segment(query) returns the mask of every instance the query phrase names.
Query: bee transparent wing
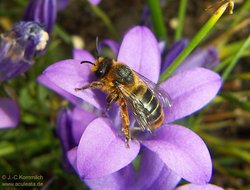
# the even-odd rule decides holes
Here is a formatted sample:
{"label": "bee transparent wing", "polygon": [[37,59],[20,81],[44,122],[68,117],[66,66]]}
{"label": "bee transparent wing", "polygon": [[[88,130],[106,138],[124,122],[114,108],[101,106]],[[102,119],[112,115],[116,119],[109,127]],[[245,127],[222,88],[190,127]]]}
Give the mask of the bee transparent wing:
{"label": "bee transparent wing", "polygon": [[157,84],[156,84],[147,78],[140,74],[135,71],[134,72],[138,75],[141,80],[147,84],[147,85],[152,91],[157,98],[161,105],[162,105],[163,109],[164,107],[167,108],[171,107],[172,103],[171,97],[170,97],[168,93]]}
{"label": "bee transparent wing", "polygon": [[128,106],[129,110],[131,110],[139,126],[142,130],[150,130],[149,128],[150,124],[148,120],[147,119],[147,115],[149,115],[148,111],[145,109],[143,104],[134,93],[129,92],[123,85],[118,85],[118,88],[122,94]]}

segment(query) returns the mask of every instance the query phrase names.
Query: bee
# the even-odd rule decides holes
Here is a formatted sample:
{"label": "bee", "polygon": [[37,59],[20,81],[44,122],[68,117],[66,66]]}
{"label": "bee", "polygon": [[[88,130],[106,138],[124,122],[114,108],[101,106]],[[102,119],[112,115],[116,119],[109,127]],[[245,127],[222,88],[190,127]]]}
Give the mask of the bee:
{"label": "bee", "polygon": [[83,90],[91,88],[99,89],[107,94],[106,100],[107,104],[106,110],[108,110],[112,103],[117,103],[119,106],[121,117],[122,129],[127,145],[131,139],[130,128],[129,130],[130,122],[128,111],[129,108],[131,110],[138,124],[140,129],[150,131],[157,128],[161,126],[164,120],[165,116],[164,117],[163,107],[171,107],[171,101],[169,95],[162,89],[154,83],[133,70],[125,64],[106,57],[99,57],[94,63],[87,61],[83,61],[80,63],[88,63],[92,65],[91,70],[97,78],[97,80],[92,82],[89,84],[80,88],[75,88],[76,91]]}

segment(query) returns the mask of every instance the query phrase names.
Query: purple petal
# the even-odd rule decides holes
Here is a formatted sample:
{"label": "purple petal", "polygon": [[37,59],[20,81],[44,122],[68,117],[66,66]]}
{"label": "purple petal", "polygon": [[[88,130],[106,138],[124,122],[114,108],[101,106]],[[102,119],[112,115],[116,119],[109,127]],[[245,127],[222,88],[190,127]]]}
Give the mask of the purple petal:
{"label": "purple petal", "polygon": [[67,151],[76,146],[72,138],[72,111],[69,109],[64,108],[60,110],[57,117],[56,127],[56,131],[57,135],[59,138],[63,148],[63,151]]}
{"label": "purple petal", "polygon": [[197,67],[204,67],[210,69],[212,69],[219,64],[218,51],[215,51],[217,50],[213,48],[209,48],[205,50],[197,50],[189,56],[188,57],[176,70],[175,73],[183,71]]}
{"label": "purple petal", "polygon": [[57,4],[56,0],[31,0],[26,9],[23,20],[26,21],[35,21],[45,25],[46,31],[51,32],[56,19],[57,9]]}
{"label": "purple petal", "polygon": [[54,24],[56,20],[57,12],[57,4],[56,0],[47,0],[49,1],[45,1],[45,6],[43,10],[44,12],[43,11],[44,17],[44,22],[46,25],[47,31],[50,33],[52,31]]}
{"label": "purple petal", "polygon": [[71,165],[75,170],[78,174],[77,167],[77,148],[79,147],[75,147],[73,148],[67,152],[67,157]]}
{"label": "purple petal", "polygon": [[74,143],[74,139],[72,137],[72,118],[71,120],[72,111],[69,109],[64,108],[62,109],[61,109],[57,116],[56,131],[57,136],[59,137],[62,148],[63,165],[65,170],[67,171],[71,171],[72,169],[72,168],[67,158],[67,151],[71,149],[77,145]]}
{"label": "purple petal", "polygon": [[72,103],[79,106],[83,104],[83,100],[80,98],[79,98],[68,92],[62,88],[58,86],[45,75],[41,74],[43,75],[41,75],[37,78],[38,82],[39,82],[47,87],[52,90],[56,92],[67,99],[68,100]]}
{"label": "purple petal", "polygon": [[19,121],[20,114],[19,111],[18,106],[15,102],[10,99],[6,98],[0,98],[0,129],[5,128],[11,128],[16,127]]}
{"label": "purple petal", "polygon": [[80,60],[74,60],[70,59],[68,60],[60,61],[50,66],[39,76],[38,81],[59,93],[63,96],[67,98],[74,103],[78,103],[79,101],[78,97],[84,100],[99,109],[103,108],[105,104],[105,100],[104,96],[97,91],[88,89],[81,91],[75,91],[75,89],[86,85],[91,82],[93,77],[90,73],[90,64],[80,64]]}
{"label": "purple petal", "polygon": [[217,186],[212,184],[203,185],[187,184],[182,186],[181,186],[176,189],[177,190],[223,190],[223,188]]}
{"label": "purple petal", "polygon": [[130,141],[130,148],[127,148],[125,143],[123,139],[119,137],[114,133],[110,127],[112,126],[111,122],[106,118],[99,118],[91,122],[83,134],[78,147],[77,154],[77,166],[79,174],[82,179],[92,179],[102,177],[117,171],[122,168],[131,163],[138,153],[140,148],[140,144],[136,141]]}
{"label": "purple petal", "polygon": [[135,182],[135,173],[132,163],[124,168],[112,174],[101,178],[89,180],[84,180],[84,182],[88,185],[90,189],[97,190],[123,190],[130,189],[129,186],[129,184],[133,183],[134,180]]}
{"label": "purple petal", "polygon": [[166,166],[158,156],[158,155],[148,149],[144,148],[142,151],[140,166],[140,168],[138,174],[138,178],[136,179],[136,183],[133,188],[136,189],[140,189],[155,190],[153,189],[162,190],[170,190],[174,189],[179,182],[181,178],[168,168]]}
{"label": "purple petal", "polygon": [[24,22],[25,20],[28,21],[26,20],[31,20],[33,17],[34,11],[33,11],[36,7],[36,3],[37,5],[36,1],[32,0],[30,0],[30,1],[27,6],[23,17]]}
{"label": "purple petal", "polygon": [[57,118],[57,134],[61,141],[62,147],[63,145],[63,150],[67,151],[78,145],[81,137],[84,131],[90,122],[94,120],[97,116],[97,115],[91,112],[89,112],[83,109],[78,107],[74,107],[72,110],[64,108],[60,110],[60,111]]}
{"label": "purple petal", "polygon": [[[133,183],[135,179],[135,172],[132,164],[129,164],[129,165],[114,173],[100,178],[95,179],[91,179],[85,180],[83,181],[92,189],[97,190],[101,189],[102,190],[126,190],[129,184]],[[68,155],[68,159],[72,166],[76,171],[78,173],[76,166],[77,156],[77,148],[79,147],[76,147],[68,151],[67,157]]]}
{"label": "purple petal", "polygon": [[142,144],[157,154],[166,165],[166,166],[172,170],[178,175],[190,182],[197,184],[204,184],[208,183],[211,177],[212,173],[212,163],[210,155],[206,145],[201,138],[189,129],[182,126],[176,125],[165,125],[160,128],[152,138],[148,140],[142,141]]}
{"label": "purple petal", "polygon": [[81,61],[89,61],[94,62],[95,60],[93,56],[88,51],[80,49],[75,48],[74,50],[73,48],[73,59],[75,59]]}
{"label": "purple petal", "polygon": [[101,0],[88,0],[90,3],[95,5],[99,4]]}
{"label": "purple petal", "polygon": [[178,41],[171,46],[166,56],[164,62],[163,60],[163,64],[161,68],[161,72],[165,71],[168,67],[177,57],[187,45],[188,44],[188,40],[186,39],[182,39]]}
{"label": "purple petal", "polygon": [[171,122],[184,117],[191,114],[196,111],[200,109],[210,102],[216,95],[221,86],[222,82],[220,76],[216,73],[207,69],[197,67],[191,70],[188,70],[177,74],[167,80],[161,84],[161,87],[167,91],[170,96],[172,100],[172,107],[166,110],[165,109],[166,122]]}
{"label": "purple petal", "polygon": [[128,31],[124,37],[124,38],[120,47],[120,48],[118,56],[118,61],[120,61],[126,64],[136,71],[143,75],[152,81],[156,83],[158,81],[160,70],[160,64],[161,60],[160,56],[160,51],[157,40],[156,39],[152,32],[146,27],[138,26],[136,26]]}
{"label": "purple petal", "polygon": [[158,44],[160,51],[160,52],[162,55],[166,47],[166,42],[164,41],[159,41]]}
{"label": "purple petal", "polygon": [[79,144],[79,142],[84,131],[90,122],[97,118],[97,115],[93,113],[89,112],[77,107],[74,108],[72,115],[72,133],[75,144]]}

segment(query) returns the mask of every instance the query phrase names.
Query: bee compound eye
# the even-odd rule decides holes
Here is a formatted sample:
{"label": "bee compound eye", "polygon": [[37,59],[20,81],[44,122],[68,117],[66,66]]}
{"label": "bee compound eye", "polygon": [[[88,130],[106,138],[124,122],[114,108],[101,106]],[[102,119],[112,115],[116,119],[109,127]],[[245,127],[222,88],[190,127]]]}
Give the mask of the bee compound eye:
{"label": "bee compound eye", "polygon": [[102,69],[103,70],[99,69],[98,69],[95,74],[96,74],[97,77],[100,78],[104,76],[104,70]]}
{"label": "bee compound eye", "polygon": [[95,73],[98,78],[101,78],[105,76],[108,71],[109,71],[111,67],[111,63],[108,61],[104,60],[101,62],[100,63],[99,67]]}

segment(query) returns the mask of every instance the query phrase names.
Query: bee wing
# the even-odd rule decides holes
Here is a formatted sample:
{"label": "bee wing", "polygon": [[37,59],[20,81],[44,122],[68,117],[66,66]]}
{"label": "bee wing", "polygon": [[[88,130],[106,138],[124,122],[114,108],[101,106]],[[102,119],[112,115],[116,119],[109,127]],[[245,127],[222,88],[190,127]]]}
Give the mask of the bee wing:
{"label": "bee wing", "polygon": [[[137,122],[142,130],[150,130],[149,126],[151,126],[151,122],[153,121],[149,120],[147,116],[150,115],[150,114],[147,109],[144,108],[144,105],[137,96],[136,94],[132,93],[126,89],[124,85],[120,84],[119,86],[118,84],[118,88],[122,94],[124,99],[126,100],[128,107],[132,112]],[[138,76],[147,86],[154,94],[157,98],[162,107],[168,108],[171,107],[171,99],[167,92],[158,85],[154,83],[150,80],[138,73],[134,71]]]}
{"label": "bee wing", "polygon": [[149,122],[146,116],[149,115],[148,111],[145,109],[143,103],[139,100],[135,94],[130,92],[122,85],[118,85],[118,88],[122,94],[128,106],[128,107],[132,112],[137,122],[142,130],[150,130],[148,126],[150,126],[150,120]]}
{"label": "bee wing", "polygon": [[172,103],[171,97],[170,97],[168,93],[157,84],[156,84],[147,78],[140,74],[135,71],[134,71],[139,77],[142,81],[146,83],[149,88],[150,89],[151,89],[154,94],[155,95],[162,106],[164,109],[164,107],[167,108],[171,107]]}

